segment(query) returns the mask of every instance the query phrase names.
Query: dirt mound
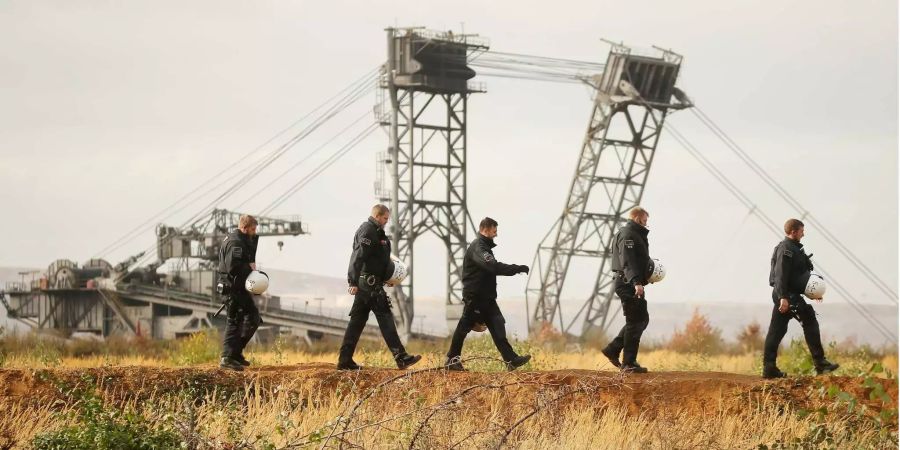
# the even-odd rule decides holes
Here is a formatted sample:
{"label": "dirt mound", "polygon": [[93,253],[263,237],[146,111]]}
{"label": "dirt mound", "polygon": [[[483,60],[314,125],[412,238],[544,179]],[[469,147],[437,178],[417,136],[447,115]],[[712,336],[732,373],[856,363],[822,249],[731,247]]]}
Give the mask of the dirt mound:
{"label": "dirt mound", "polygon": [[[64,398],[73,388],[90,386],[111,401],[138,400],[193,389],[202,391],[235,392],[265,396],[280,391],[315,392],[362,395],[376,387],[400,386],[407,391],[415,391],[431,397],[443,396],[480,386],[489,396],[490,387],[502,386],[506,396],[529,398],[548,390],[565,393],[577,391],[585,395],[573,396],[568,402],[604,403],[626,408],[629,413],[649,417],[673,411],[702,413],[711,407],[737,414],[754,405],[775,404],[793,408],[815,408],[824,400],[813,394],[823,386],[834,386],[851,394],[877,412],[887,405],[869,398],[870,388],[865,388],[861,379],[849,377],[800,377],[769,381],[753,376],[711,372],[667,372],[622,375],[617,373],[582,370],[564,370],[545,372],[482,373],[474,372],[460,373],[429,369],[407,372],[383,369],[368,369],[357,372],[337,372],[331,364],[320,363],[286,366],[263,366],[237,372],[210,367],[170,368],[138,367],[106,367],[87,369],[58,369],[52,370],[0,369],[0,400],[17,403],[46,402]],[[892,400],[890,408],[897,408],[897,382],[879,379]]]}

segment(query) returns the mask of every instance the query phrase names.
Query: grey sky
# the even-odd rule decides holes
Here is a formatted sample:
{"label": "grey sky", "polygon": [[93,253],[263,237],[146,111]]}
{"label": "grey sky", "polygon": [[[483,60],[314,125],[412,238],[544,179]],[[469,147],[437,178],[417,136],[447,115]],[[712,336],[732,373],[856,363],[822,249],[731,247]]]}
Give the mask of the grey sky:
{"label": "grey sky", "polygon": [[[476,32],[489,38],[494,50],[604,62],[607,50],[601,36],[644,47],[654,44],[671,48],[686,56],[679,85],[711,116],[892,287],[897,287],[897,2],[886,1],[704,2],[509,2],[237,2],[231,1],[149,2],[4,1],[0,5],[0,197],[6,213],[0,227],[5,243],[0,265],[45,267],[57,257],[84,261],[99,250],[380,63],[386,55],[383,27],[416,25]],[[561,211],[590,112],[589,94],[584,87],[486,78],[489,90],[469,102],[469,199],[474,218],[490,215],[500,221],[497,255],[501,261],[530,264],[537,243]],[[669,137],[662,138],[643,203],[651,212],[651,250],[669,267],[669,278],[650,292],[650,299],[768,303],[768,255],[777,241]],[[258,260],[265,266],[344,277],[352,234],[373,202],[374,154],[386,147],[387,139],[380,131],[278,210],[279,214],[302,214],[314,234],[288,240],[280,254],[272,240],[263,245]],[[668,123],[677,127],[778,221],[796,214],[776,197],[686,111],[673,115]],[[889,302],[812,229],[808,227],[806,245],[861,301],[877,303]],[[285,168],[374,104],[374,94],[282,159]],[[443,266],[417,265],[417,293],[436,297],[445,291]],[[576,263],[565,296],[585,299],[596,268]],[[439,242],[430,238],[417,245],[418,261],[444,260]],[[153,243],[152,230],[108,257],[113,263]],[[501,295],[523,296],[524,276],[501,281]],[[250,213],[266,204],[292,181],[279,182],[268,197],[249,204]],[[244,198],[240,196],[221,206],[232,207]]]}

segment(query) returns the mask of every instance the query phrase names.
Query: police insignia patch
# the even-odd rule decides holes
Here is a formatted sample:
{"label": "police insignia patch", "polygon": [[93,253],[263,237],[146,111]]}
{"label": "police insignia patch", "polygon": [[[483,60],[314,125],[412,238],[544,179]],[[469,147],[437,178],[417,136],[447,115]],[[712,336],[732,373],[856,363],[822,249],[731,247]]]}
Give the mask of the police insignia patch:
{"label": "police insignia patch", "polygon": [[371,240],[367,238],[363,238],[359,241],[365,245],[371,245]]}
{"label": "police insignia patch", "polygon": [[242,257],[242,252],[243,248],[239,246],[233,248],[233,255],[238,258]]}
{"label": "police insignia patch", "polygon": [[632,249],[630,248],[634,248],[634,241],[632,240],[625,240],[624,243],[626,247],[627,248]]}
{"label": "police insignia patch", "polygon": [[783,254],[787,257],[791,257],[793,256],[793,252],[789,250],[784,250]]}
{"label": "police insignia patch", "polygon": [[489,262],[494,260],[493,256],[491,253],[487,252],[486,251],[483,255],[484,260]]}

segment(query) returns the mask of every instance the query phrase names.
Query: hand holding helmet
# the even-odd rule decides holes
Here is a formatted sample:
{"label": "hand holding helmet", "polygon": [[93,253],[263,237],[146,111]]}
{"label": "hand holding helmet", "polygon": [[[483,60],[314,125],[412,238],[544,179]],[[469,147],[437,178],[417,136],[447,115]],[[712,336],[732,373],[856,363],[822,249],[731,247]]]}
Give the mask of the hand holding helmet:
{"label": "hand holding helmet", "polygon": [[660,263],[658,259],[651,259],[650,264],[650,275],[648,279],[649,284],[656,283],[661,281],[665,278],[666,274],[666,270],[662,263]]}
{"label": "hand holding helmet", "polygon": [[408,269],[404,262],[400,260],[396,255],[392,255],[390,256],[392,263],[393,269],[390,274],[390,277],[386,280],[384,284],[388,286],[395,286],[400,284],[408,275]]}
{"label": "hand holding helmet", "polygon": [[811,273],[804,292],[804,295],[811,299],[820,301],[823,299],[827,286],[823,277],[816,273]]}
{"label": "hand holding helmet", "polygon": [[245,282],[245,289],[252,294],[259,295],[263,294],[267,289],[269,285],[269,277],[265,272],[254,270],[248,276]]}

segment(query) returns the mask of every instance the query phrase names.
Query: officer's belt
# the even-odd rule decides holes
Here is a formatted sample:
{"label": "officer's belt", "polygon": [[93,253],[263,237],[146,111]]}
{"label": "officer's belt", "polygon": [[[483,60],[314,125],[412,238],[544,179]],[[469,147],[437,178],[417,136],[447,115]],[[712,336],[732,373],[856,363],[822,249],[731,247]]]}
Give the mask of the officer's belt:
{"label": "officer's belt", "polygon": [[358,285],[363,286],[367,286],[371,288],[382,286],[384,282],[383,278],[373,274],[365,272],[361,272]]}

